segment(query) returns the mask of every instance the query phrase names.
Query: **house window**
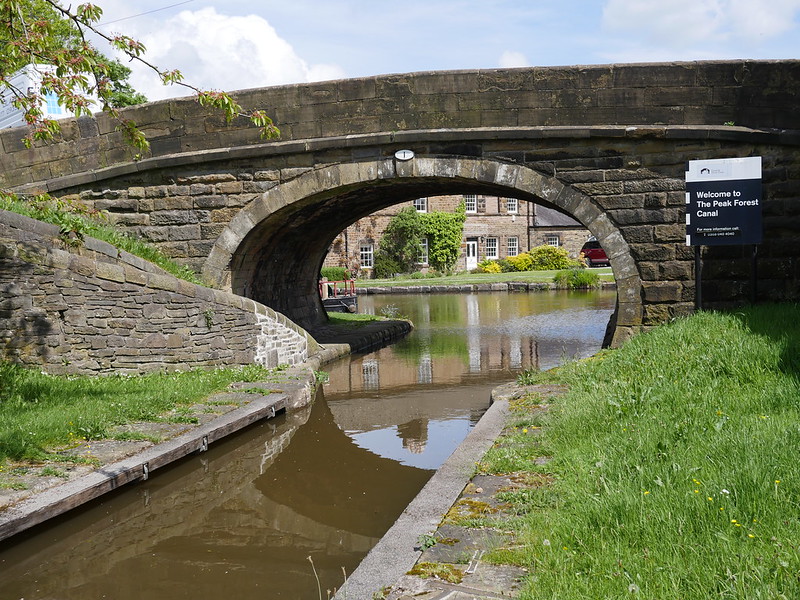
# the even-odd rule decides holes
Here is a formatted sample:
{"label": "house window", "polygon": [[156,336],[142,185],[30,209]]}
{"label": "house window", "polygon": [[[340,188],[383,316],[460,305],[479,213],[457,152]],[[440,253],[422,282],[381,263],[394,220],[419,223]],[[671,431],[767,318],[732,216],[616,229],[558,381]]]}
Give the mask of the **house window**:
{"label": "house window", "polygon": [[420,240],[420,247],[418,255],[417,262],[421,264],[428,264],[428,238],[425,237]]}
{"label": "house window", "polygon": [[511,257],[512,256],[517,256],[519,253],[519,246],[518,237],[514,236],[512,237],[508,237],[507,242],[507,256]]}
{"label": "house window", "polygon": [[465,204],[465,213],[477,213],[477,195],[464,195],[463,197]]}
{"label": "house window", "polygon": [[560,247],[560,239],[558,235],[554,234],[549,234],[545,236],[545,244],[551,246],[556,247]]}
{"label": "house window", "polygon": [[372,243],[361,243],[360,246],[360,262],[362,268],[372,268],[374,265],[374,248]]}
{"label": "house window", "polygon": [[494,237],[487,237],[485,244],[485,254],[487,259],[497,259],[499,255],[498,254],[498,239]]}
{"label": "house window", "polygon": [[44,97],[46,104],[46,112],[52,115],[59,114],[63,114],[63,109],[59,103],[57,95],[53,92],[45,92]]}
{"label": "house window", "polygon": [[508,198],[507,201],[507,212],[513,214],[519,213],[518,212],[518,200],[514,198]]}
{"label": "house window", "polygon": [[426,213],[428,208],[428,198],[418,198],[413,201],[413,205],[417,212],[422,213]]}

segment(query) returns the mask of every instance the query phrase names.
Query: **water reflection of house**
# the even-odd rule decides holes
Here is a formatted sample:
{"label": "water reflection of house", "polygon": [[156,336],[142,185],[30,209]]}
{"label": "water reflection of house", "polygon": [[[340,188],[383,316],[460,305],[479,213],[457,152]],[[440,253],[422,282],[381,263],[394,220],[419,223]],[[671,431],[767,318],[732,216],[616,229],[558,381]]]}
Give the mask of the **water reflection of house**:
{"label": "water reflection of house", "polygon": [[[482,195],[447,195],[422,198],[388,207],[358,221],[342,232],[334,241],[325,260],[324,266],[342,266],[355,271],[369,271],[374,263],[374,256],[383,233],[391,218],[407,206],[414,206],[418,212],[425,213],[433,211],[452,212],[463,200],[467,216],[460,256],[456,265],[456,270],[472,270],[480,260],[504,258],[517,255],[541,244],[565,247],[571,256],[577,257],[581,247],[589,236],[588,230],[571,217],[549,208],[516,199]],[[424,240],[419,259],[420,270],[427,268],[427,240]]]}
{"label": "water reflection of house", "polygon": [[[410,354],[392,347],[384,348],[374,353],[368,358],[355,358],[349,362],[344,361],[331,366],[331,383],[326,385],[326,394],[357,392],[385,391],[409,387],[409,381],[415,381],[419,384],[439,385],[457,383],[464,378],[492,371],[507,371],[511,373],[528,366],[539,366],[539,344],[526,336],[481,337],[477,333],[469,337],[468,343],[453,353],[433,356],[427,351]],[[333,372],[347,369],[347,374]]]}

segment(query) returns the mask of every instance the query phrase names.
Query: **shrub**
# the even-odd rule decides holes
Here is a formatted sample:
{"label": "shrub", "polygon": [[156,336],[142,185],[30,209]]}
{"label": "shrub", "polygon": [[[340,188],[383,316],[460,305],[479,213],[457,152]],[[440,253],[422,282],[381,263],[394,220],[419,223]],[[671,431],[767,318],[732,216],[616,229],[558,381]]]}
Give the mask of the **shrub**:
{"label": "shrub", "polygon": [[394,276],[395,274],[403,272],[403,267],[398,261],[391,258],[380,252],[378,252],[375,257],[373,271],[373,277],[379,279],[390,278]]}
{"label": "shrub", "polygon": [[344,280],[349,279],[349,271],[344,267],[323,267],[320,273],[322,277],[327,279],[330,281],[340,281]]}
{"label": "shrub", "polygon": [[534,261],[532,256],[526,252],[514,256],[510,256],[505,259],[510,266],[515,271],[528,271],[532,270],[533,263]]}
{"label": "shrub", "polygon": [[557,273],[554,278],[557,288],[564,289],[595,288],[600,286],[600,278],[596,272],[578,268],[571,268],[571,269]]}
{"label": "shrub", "polygon": [[502,272],[506,273],[515,271],[514,267],[510,264],[506,258],[502,258],[495,261],[500,267]]}
{"label": "shrub", "polygon": [[562,270],[577,266],[577,263],[569,258],[567,251],[563,248],[546,245],[542,245],[531,249],[528,253],[532,259],[532,265],[531,270]]}
{"label": "shrub", "polygon": [[486,259],[478,263],[476,271],[482,273],[501,273],[502,269],[498,262],[494,260],[490,259]]}

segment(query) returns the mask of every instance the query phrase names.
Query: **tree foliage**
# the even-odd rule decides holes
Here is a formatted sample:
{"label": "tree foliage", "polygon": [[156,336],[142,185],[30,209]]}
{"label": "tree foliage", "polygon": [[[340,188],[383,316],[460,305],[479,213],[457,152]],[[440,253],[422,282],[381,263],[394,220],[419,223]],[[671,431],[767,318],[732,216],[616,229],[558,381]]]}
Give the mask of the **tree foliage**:
{"label": "tree foliage", "polygon": [[386,264],[387,268],[395,268],[393,272],[405,273],[413,271],[418,260],[424,231],[420,213],[412,206],[407,206],[396,215],[392,217],[382,235],[376,255],[376,261],[380,264]]}
{"label": "tree foliage", "polygon": [[462,200],[454,213],[436,211],[422,215],[424,224],[424,231],[428,239],[428,261],[430,266],[441,273],[451,273],[460,254],[464,225],[466,220],[465,205]]}
{"label": "tree foliage", "polygon": [[[52,141],[60,130],[58,122],[45,117],[42,108],[42,90],[22,90],[11,84],[10,77],[23,66],[48,65],[52,68],[40,71],[43,90],[54,93],[65,108],[77,116],[90,115],[93,111],[90,95],[99,98],[100,108],[118,121],[117,127],[129,142],[142,153],[149,148],[148,142],[135,123],[123,117],[117,108],[138,101],[135,92],[125,82],[127,67],[105,57],[86,38],[91,33],[97,35],[126,56],[154,70],[165,85],[175,84],[192,90],[201,104],[223,110],[228,121],[245,114],[245,110],[225,92],[203,90],[184,82],[181,72],[161,69],[143,58],[146,48],[141,42],[123,34],[106,34],[96,27],[104,11],[98,6],[90,3],[64,6],[57,0],[0,0],[0,53],[3,57],[0,67],[0,92],[11,94],[15,107],[23,110],[30,131],[23,140],[29,148],[35,141]],[[279,131],[264,111],[255,110],[246,114],[260,129],[263,137],[271,138],[279,136]]]}

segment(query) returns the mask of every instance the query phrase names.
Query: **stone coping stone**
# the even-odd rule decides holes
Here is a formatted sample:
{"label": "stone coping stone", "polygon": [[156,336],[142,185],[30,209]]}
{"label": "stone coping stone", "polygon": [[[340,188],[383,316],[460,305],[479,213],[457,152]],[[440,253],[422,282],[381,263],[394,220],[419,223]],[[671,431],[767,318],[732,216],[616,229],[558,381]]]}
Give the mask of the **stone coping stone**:
{"label": "stone coping stone", "polygon": [[[393,294],[465,293],[482,292],[502,292],[553,291],[558,289],[554,283],[544,282],[503,282],[501,283],[492,283],[449,285],[392,286],[375,286],[356,288],[357,295]],[[607,290],[616,289],[616,282],[602,281],[601,289]]]}

